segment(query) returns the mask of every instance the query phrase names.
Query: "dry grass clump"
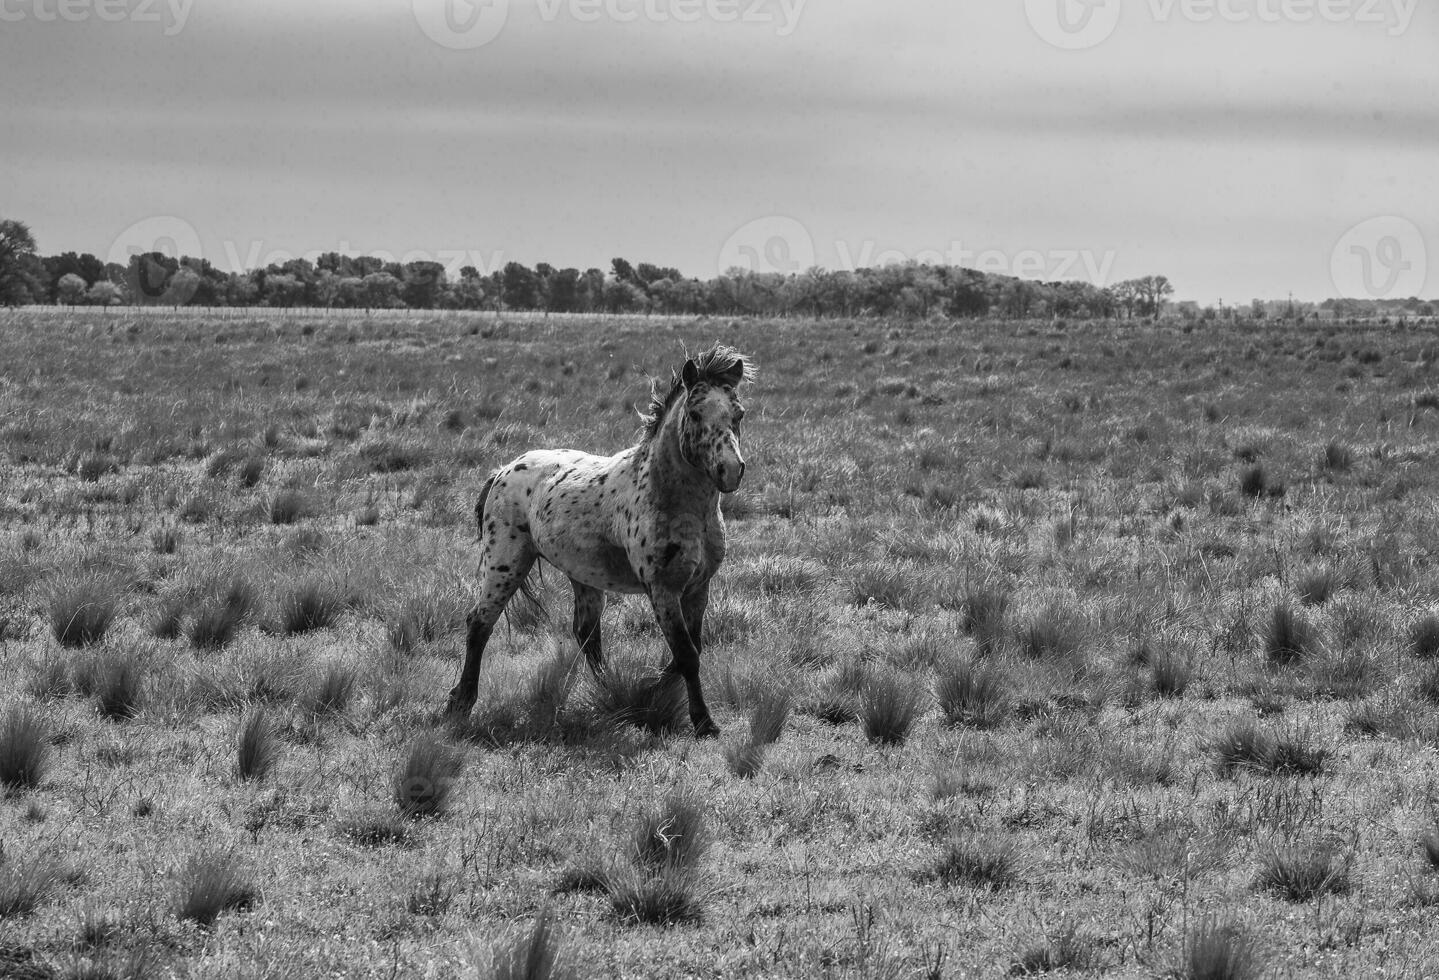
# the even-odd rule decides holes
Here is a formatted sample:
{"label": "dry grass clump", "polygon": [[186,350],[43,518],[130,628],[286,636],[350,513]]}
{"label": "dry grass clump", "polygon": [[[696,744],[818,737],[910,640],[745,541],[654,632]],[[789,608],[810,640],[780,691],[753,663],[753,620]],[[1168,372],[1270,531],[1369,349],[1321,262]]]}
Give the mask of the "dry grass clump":
{"label": "dry grass clump", "polygon": [[695,922],[701,917],[706,896],[698,881],[699,866],[711,843],[702,813],[695,801],[682,793],[669,795],[658,807],[641,813],[632,832],[627,853],[628,861],[610,869],[605,876],[604,887],[616,916],[623,922],[662,925]]}
{"label": "dry grass clump", "polygon": [[1057,602],[1052,602],[1035,611],[1017,628],[1016,639],[1019,652],[1030,659],[1054,661],[1078,669],[1082,666],[1085,631],[1081,618]]}
{"label": "dry grass clump", "polygon": [[950,842],[925,876],[948,886],[964,885],[991,890],[998,890],[1014,884],[1018,879],[1018,847],[1011,841],[997,841],[986,838],[956,838]]}
{"label": "dry grass clump", "polygon": [[259,891],[233,851],[213,849],[197,851],[175,873],[175,891],[172,908],[178,918],[195,922],[203,928],[209,928],[223,912],[249,908],[259,900]]}
{"label": "dry grass clump", "polygon": [[54,861],[42,856],[17,857],[7,856],[0,860],[0,922],[27,916],[50,899],[63,877],[60,869]]}
{"label": "dry grass clump", "polygon": [[1304,902],[1326,894],[1343,894],[1350,888],[1350,862],[1327,845],[1297,845],[1272,849],[1262,858],[1256,882],[1257,886],[1291,902]]}
{"label": "dry grass clump", "polygon": [[633,726],[651,734],[668,735],[681,731],[687,723],[687,695],[684,685],[677,676],[657,675],[639,664],[612,660],[605,671],[596,677],[589,699],[589,707],[601,719],[612,724]]}
{"label": "dry grass clump", "polygon": [[12,704],[0,717],[0,783],[10,789],[28,789],[38,787],[43,780],[51,759],[51,728],[45,717],[31,707],[21,704]]}
{"label": "dry grass clump", "polygon": [[113,721],[129,720],[138,714],[144,691],[147,663],[137,651],[128,650],[96,658],[91,662],[96,665],[96,676],[91,686],[96,700],[96,709],[101,716]]}
{"label": "dry grass clump", "polygon": [[1080,935],[1075,923],[1067,923],[1054,934],[1021,952],[1010,966],[1009,973],[1015,976],[1038,976],[1058,971],[1091,972],[1100,965],[1101,959],[1098,946],[1094,939]]}
{"label": "dry grass clump", "polygon": [[280,631],[286,635],[296,635],[330,627],[337,621],[345,606],[343,599],[329,583],[317,578],[290,585],[278,598],[276,605],[277,624]]}
{"label": "dry grass clump", "polygon": [[774,687],[762,693],[758,698],[751,712],[748,738],[728,743],[725,748],[725,760],[730,771],[741,778],[753,778],[761,768],[767,747],[779,739],[792,708],[792,702],[788,691],[782,688]]}
{"label": "dry grass clump", "polygon": [[956,659],[941,666],[937,671],[935,696],[945,723],[955,727],[993,728],[1003,724],[1010,712],[1011,698],[1007,677],[1001,668],[978,662]]}
{"label": "dry grass clump", "polygon": [[1270,664],[1285,665],[1303,661],[1317,651],[1317,641],[1314,629],[1305,617],[1286,600],[1281,600],[1275,607],[1266,626],[1263,638],[1264,655]]}
{"label": "dry grass clump", "polygon": [[251,616],[257,604],[257,594],[253,586],[244,577],[236,576],[217,585],[201,602],[188,631],[189,642],[198,649],[215,650],[228,645]]}
{"label": "dry grass clump", "polygon": [[274,494],[269,501],[266,511],[270,523],[277,525],[290,525],[311,515],[313,506],[308,497],[302,492],[292,489],[285,489]]}
{"label": "dry grass clump", "polygon": [[859,715],[867,739],[872,743],[884,745],[899,745],[905,742],[914,723],[922,713],[924,692],[920,686],[891,672],[877,672],[866,681],[860,693]]}
{"label": "dry grass clump", "polygon": [[556,925],[552,911],[546,906],[539,913],[531,927],[496,945],[491,951],[488,961],[478,972],[479,980],[575,980],[579,975],[564,947],[562,934]]}
{"label": "dry grass clump", "polygon": [[1207,917],[1193,927],[1185,938],[1179,964],[1173,973],[1180,980],[1257,980],[1264,972],[1255,941],[1236,921]]}
{"label": "dry grass clump", "polygon": [[115,617],[118,606],[118,588],[112,578],[94,574],[65,575],[53,588],[48,599],[48,617],[54,638],[64,647],[75,648],[92,645],[101,641]]}
{"label": "dry grass clump", "polygon": [[1412,656],[1422,659],[1432,659],[1439,656],[1439,615],[1428,611],[1413,622],[1408,631],[1408,651]]}
{"label": "dry grass clump", "polygon": [[428,738],[421,737],[413,743],[393,778],[393,799],[402,814],[412,819],[442,816],[447,810],[454,785],[464,768],[464,756],[452,747]]}
{"label": "dry grass clump", "polygon": [[961,623],[963,630],[974,639],[978,656],[996,655],[1002,647],[1006,632],[1010,593],[1005,589],[993,587],[977,587],[967,592],[960,604]]}
{"label": "dry grass clump", "polygon": [[358,675],[353,667],[340,661],[330,661],[313,677],[304,696],[303,709],[313,716],[342,714],[349,706],[353,698]]}
{"label": "dry grass clump", "polygon": [[1232,723],[1212,741],[1210,748],[1218,771],[1226,776],[1240,769],[1273,774],[1289,774],[1311,776],[1322,774],[1329,752],[1312,744],[1309,734],[1303,731],[1279,737],[1270,734],[1248,720],[1239,720]]}
{"label": "dry grass clump", "polygon": [[258,707],[246,711],[237,725],[235,738],[236,750],[236,775],[243,781],[259,781],[264,779],[278,759],[281,748],[277,730],[264,708]]}

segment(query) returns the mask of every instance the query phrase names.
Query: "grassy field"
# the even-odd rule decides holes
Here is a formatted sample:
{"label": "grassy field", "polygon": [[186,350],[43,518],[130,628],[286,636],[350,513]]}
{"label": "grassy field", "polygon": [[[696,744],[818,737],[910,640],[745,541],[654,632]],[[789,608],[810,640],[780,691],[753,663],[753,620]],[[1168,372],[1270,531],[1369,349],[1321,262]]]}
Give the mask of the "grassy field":
{"label": "grassy field", "polygon": [[[1078,971],[1117,976],[1439,976],[1438,904],[1439,536],[1439,343],[1430,327],[797,322],[447,318],[183,318],[61,313],[0,315],[0,822],[0,977],[530,977],[505,957],[536,936],[579,976],[921,978]],[[491,643],[473,723],[445,728],[434,717],[456,675],[475,548],[472,503],[487,470],[532,447],[567,446],[611,453],[633,442],[649,381],[716,339],[752,354],[761,378],[746,394],[747,484],[724,503],[732,547],[712,591],[704,675],[721,740],[646,732],[612,721],[614,697],[572,666],[567,585],[553,570],[540,585],[544,608],[519,605]],[[620,681],[661,664],[665,649],[642,602],[614,599],[604,621]]]}

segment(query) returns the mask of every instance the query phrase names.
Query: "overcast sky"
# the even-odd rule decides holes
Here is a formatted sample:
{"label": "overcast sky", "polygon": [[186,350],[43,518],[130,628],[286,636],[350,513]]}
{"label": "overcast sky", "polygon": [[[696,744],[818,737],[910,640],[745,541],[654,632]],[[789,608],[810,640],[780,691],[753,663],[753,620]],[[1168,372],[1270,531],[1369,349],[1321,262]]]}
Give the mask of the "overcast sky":
{"label": "overcast sky", "polygon": [[43,252],[90,251],[104,257],[158,237],[185,243],[224,269],[325,250],[423,256],[485,267],[499,260],[607,269],[612,256],[669,265],[706,279],[727,266],[839,268],[909,258],[1100,282],[1167,273],[1181,298],[1229,302],[1390,288],[1439,296],[1439,10],[1414,0],[890,0],[480,0],[327,0],[0,0],[0,215],[28,221]]}

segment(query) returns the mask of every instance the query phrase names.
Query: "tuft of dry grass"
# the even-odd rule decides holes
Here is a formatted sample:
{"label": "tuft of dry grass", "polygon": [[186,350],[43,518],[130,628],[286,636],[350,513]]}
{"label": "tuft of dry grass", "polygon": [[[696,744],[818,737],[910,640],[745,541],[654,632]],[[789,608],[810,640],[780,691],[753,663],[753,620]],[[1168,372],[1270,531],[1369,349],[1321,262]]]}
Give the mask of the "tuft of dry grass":
{"label": "tuft of dry grass", "polygon": [[51,727],[45,718],[37,711],[23,704],[11,704],[0,717],[0,783],[10,789],[32,789],[41,784],[48,769],[51,757]]}
{"label": "tuft of dry grass", "polygon": [[1275,607],[1267,623],[1263,638],[1263,649],[1269,664],[1286,665],[1303,661],[1316,652],[1317,643],[1313,628],[1306,618],[1286,600],[1281,600]]}
{"label": "tuft of dry grass", "polygon": [[872,675],[861,690],[859,712],[866,738],[872,743],[884,745],[899,745],[905,742],[914,723],[922,712],[923,691],[919,686],[892,673],[885,672]]}
{"label": "tuft of dry grass", "polygon": [[93,645],[101,641],[115,617],[118,606],[117,588],[114,581],[102,575],[68,575],[59,581],[51,592],[48,601],[48,617],[53,637],[64,647],[75,648]]}
{"label": "tuft of dry grass", "polygon": [[442,816],[446,812],[454,786],[464,768],[464,756],[452,747],[429,738],[422,737],[413,742],[396,772],[392,784],[394,802],[404,816],[414,819]]}
{"label": "tuft of dry grass", "polygon": [[1180,961],[1174,973],[1179,980],[1257,980],[1264,972],[1255,941],[1236,921],[1207,917],[1194,926],[1185,937]]}
{"label": "tuft of dry grass", "polygon": [[1408,637],[1408,651],[1412,656],[1422,659],[1431,659],[1439,657],[1439,616],[1431,612],[1427,612],[1414,621],[1409,628]]}
{"label": "tuft of dry grass", "polygon": [[342,714],[349,706],[353,698],[357,680],[355,669],[346,663],[337,660],[327,663],[312,679],[305,694],[303,708],[310,714],[316,716]]}
{"label": "tuft of dry grass", "polygon": [[1002,725],[1009,715],[1011,706],[1011,697],[1005,674],[1000,668],[970,661],[955,659],[941,666],[937,671],[935,696],[945,723],[954,727],[993,728]]}
{"label": "tuft of dry grass", "polygon": [[1255,886],[1270,891],[1290,902],[1305,902],[1325,894],[1343,894],[1350,888],[1350,866],[1348,861],[1326,845],[1297,845],[1273,848],[1262,857]]}
{"label": "tuft of dry grass", "polygon": [[189,628],[188,637],[191,644],[198,649],[215,650],[227,646],[250,617],[256,605],[257,597],[253,586],[244,578],[237,576],[221,584],[202,601]]}
{"label": "tuft of dry grass", "polygon": [[491,952],[488,963],[479,972],[479,980],[575,980],[579,975],[564,947],[562,934],[555,923],[553,913],[547,906],[542,908],[530,928],[495,946]]}
{"label": "tuft of dry grass", "polygon": [[343,598],[326,582],[316,578],[290,585],[279,597],[276,604],[279,630],[286,635],[296,635],[330,627],[337,621],[344,608]]}
{"label": "tuft of dry grass", "polygon": [[[27,916],[50,899],[62,879],[60,870],[53,860],[38,856],[20,858],[8,857],[0,862],[0,922]],[[5,964],[0,960],[0,969]]]}
{"label": "tuft of dry grass", "polygon": [[596,677],[589,699],[590,708],[602,719],[612,724],[631,725],[651,734],[668,735],[681,731],[688,722],[686,690],[677,677],[655,674],[638,665],[613,660],[604,672]]}
{"label": "tuft of dry grass", "polygon": [[697,923],[703,916],[706,896],[701,892],[689,870],[668,865],[657,871],[622,865],[610,872],[605,883],[606,892],[613,912],[621,923],[636,925],[641,924],[665,926]]}
{"label": "tuft of dry grass", "polygon": [[263,707],[257,707],[246,711],[237,724],[235,739],[236,753],[236,775],[243,781],[261,781],[269,773],[278,759],[281,747],[276,728]]}
{"label": "tuft of dry grass", "polygon": [[1013,884],[1018,880],[1018,849],[1011,841],[995,841],[984,838],[957,838],[949,843],[929,871],[927,876],[947,886],[963,885],[997,891]]}
{"label": "tuft of dry grass", "polygon": [[103,717],[113,721],[130,720],[138,714],[144,690],[146,671],[146,662],[134,649],[97,658],[98,676],[93,688],[98,713]]}
{"label": "tuft of dry grass", "polygon": [[172,909],[178,918],[194,922],[203,928],[210,928],[221,914],[227,911],[248,909],[259,901],[259,891],[234,852],[230,850],[211,849],[196,851],[176,872],[174,878],[175,891],[172,902]]}

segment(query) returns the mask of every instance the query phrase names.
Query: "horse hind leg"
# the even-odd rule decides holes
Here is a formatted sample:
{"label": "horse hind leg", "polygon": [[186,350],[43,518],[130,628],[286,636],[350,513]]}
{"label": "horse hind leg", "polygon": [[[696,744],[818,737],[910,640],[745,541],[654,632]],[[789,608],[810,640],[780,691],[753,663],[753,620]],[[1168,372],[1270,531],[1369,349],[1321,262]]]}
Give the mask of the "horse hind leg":
{"label": "horse hind leg", "polygon": [[478,682],[483,652],[494,627],[508,602],[524,583],[537,556],[533,546],[527,542],[521,547],[514,547],[519,542],[506,542],[510,547],[500,549],[492,544],[482,560],[480,570],[480,592],[467,617],[466,655],[458,682],[449,695],[447,714],[462,717],[468,715],[477,700]]}
{"label": "horse hind leg", "polygon": [[572,578],[571,582],[574,598],[574,608],[572,630],[576,641],[586,658],[592,672],[599,673],[604,667],[601,632],[601,619],[606,601],[605,592],[584,584]]}

